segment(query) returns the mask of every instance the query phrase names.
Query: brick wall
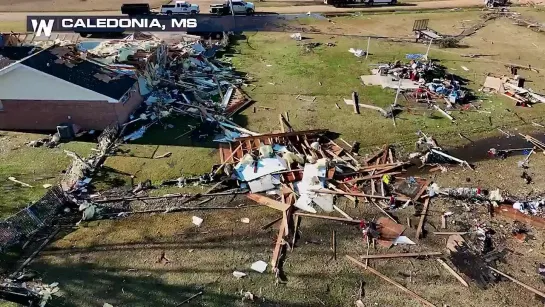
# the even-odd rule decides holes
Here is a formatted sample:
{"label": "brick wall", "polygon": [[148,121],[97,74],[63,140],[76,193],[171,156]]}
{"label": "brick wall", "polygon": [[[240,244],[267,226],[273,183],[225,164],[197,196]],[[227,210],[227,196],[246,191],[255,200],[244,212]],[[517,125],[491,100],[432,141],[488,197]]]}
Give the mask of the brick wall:
{"label": "brick wall", "polygon": [[107,126],[117,121],[121,124],[126,122],[132,111],[142,103],[142,98],[139,93],[138,84],[137,82],[131,92],[130,97],[124,104],[120,103],[109,103],[106,101],[50,101],[28,100],[1,100],[3,108],[0,112],[0,130],[55,130],[57,125],[61,123],[71,123],[79,125],[84,129],[92,129],[101,130]]}

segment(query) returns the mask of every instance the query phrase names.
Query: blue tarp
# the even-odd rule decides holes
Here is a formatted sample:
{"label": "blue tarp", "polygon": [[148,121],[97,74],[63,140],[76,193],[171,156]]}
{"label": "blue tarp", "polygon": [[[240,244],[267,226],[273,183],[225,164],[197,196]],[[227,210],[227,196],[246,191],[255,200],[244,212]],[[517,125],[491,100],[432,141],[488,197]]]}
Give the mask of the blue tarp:
{"label": "blue tarp", "polygon": [[417,60],[422,58],[425,56],[422,54],[406,54],[406,59],[413,60]]}

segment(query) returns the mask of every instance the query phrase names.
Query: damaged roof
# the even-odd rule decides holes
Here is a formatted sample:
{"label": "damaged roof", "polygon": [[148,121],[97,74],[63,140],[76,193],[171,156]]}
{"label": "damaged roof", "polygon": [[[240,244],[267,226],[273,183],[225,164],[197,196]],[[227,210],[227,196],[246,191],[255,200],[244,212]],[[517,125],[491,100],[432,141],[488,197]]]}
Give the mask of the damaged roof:
{"label": "damaged roof", "polygon": [[[106,69],[100,65],[83,59],[66,47],[53,47],[37,53],[30,57],[29,56],[36,47],[25,46],[23,47],[8,47],[0,48],[0,69],[11,64],[1,59],[8,59],[12,62],[23,60],[21,64],[82,87],[93,91],[117,100],[121,99],[126,92],[138,81],[126,75],[121,75]],[[8,65],[1,65],[6,62]]]}

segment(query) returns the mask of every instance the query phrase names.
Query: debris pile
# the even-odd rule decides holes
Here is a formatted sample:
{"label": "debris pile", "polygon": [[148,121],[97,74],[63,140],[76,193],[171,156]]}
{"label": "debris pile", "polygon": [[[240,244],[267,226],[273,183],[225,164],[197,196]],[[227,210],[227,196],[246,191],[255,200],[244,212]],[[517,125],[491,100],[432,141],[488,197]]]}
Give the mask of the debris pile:
{"label": "debris pile", "polygon": [[506,77],[499,78],[491,76],[487,76],[482,89],[481,90],[485,92],[490,92],[497,93],[514,101],[516,106],[526,107],[530,107],[534,104],[539,103],[545,103],[545,96],[536,93],[529,89],[524,88],[525,79],[518,76],[513,79]]}

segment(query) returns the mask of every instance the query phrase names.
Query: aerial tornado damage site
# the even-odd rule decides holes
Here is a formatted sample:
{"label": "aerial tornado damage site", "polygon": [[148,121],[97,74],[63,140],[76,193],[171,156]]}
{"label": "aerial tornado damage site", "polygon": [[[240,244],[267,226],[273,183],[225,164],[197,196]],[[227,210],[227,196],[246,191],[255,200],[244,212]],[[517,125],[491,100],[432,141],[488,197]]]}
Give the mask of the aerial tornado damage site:
{"label": "aerial tornado damage site", "polygon": [[[279,31],[207,32],[102,32],[54,33],[48,37],[2,28],[8,23],[0,21],[0,92],[0,306],[470,306],[539,306],[545,302],[545,105],[545,60],[544,11],[540,3],[509,3],[502,0],[413,2],[386,1],[258,2],[234,0],[215,5],[205,1],[161,3],[97,2],[95,10],[130,16],[174,16],[225,15],[240,18],[276,15],[284,22]],[[85,2],[66,2],[66,10],[51,1],[51,10],[84,13]],[[8,19],[31,10],[22,4],[11,7],[0,2]]]}

